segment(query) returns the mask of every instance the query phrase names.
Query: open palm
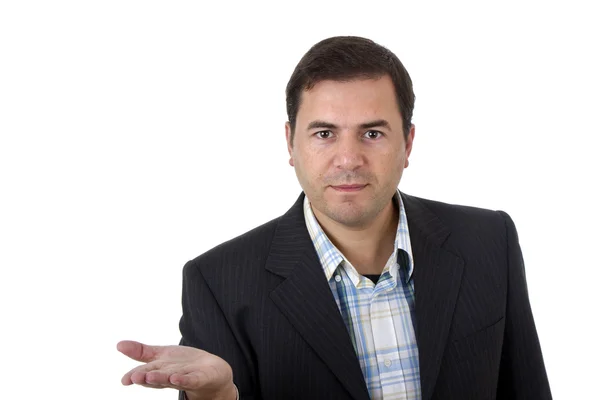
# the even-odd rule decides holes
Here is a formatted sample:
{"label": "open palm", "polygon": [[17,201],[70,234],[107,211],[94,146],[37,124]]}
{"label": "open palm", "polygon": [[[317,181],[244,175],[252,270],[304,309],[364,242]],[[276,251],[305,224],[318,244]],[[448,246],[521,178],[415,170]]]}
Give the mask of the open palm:
{"label": "open palm", "polygon": [[145,363],[131,370],[123,376],[121,381],[125,385],[138,384],[146,387],[157,388],[171,388],[195,393],[200,398],[214,398],[232,385],[232,370],[228,363],[221,358],[205,351],[196,348],[185,346],[152,346],[133,341],[122,341],[117,344],[118,351],[133,359]]}

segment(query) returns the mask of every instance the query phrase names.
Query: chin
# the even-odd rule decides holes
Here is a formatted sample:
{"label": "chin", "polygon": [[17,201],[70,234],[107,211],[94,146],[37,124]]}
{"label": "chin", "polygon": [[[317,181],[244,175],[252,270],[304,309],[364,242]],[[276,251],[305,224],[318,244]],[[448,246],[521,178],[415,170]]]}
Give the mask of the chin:
{"label": "chin", "polygon": [[364,221],[365,214],[365,210],[361,207],[345,202],[344,204],[340,204],[332,207],[330,206],[326,208],[328,217],[344,225],[350,226],[359,225]]}

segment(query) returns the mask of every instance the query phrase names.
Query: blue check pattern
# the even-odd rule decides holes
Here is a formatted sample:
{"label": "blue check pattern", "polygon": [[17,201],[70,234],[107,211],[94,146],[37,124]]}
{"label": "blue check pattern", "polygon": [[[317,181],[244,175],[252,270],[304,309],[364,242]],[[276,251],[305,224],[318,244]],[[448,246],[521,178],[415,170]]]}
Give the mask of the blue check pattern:
{"label": "blue check pattern", "polygon": [[396,191],[393,200],[399,208],[399,218],[394,249],[383,269],[381,276],[376,284],[359,273],[329,239],[321,228],[313,212],[308,197],[304,201],[304,212],[306,225],[334,297],[352,340],[370,395],[371,399],[400,400],[421,400],[419,361],[415,330],[414,287],[412,276],[414,268],[407,219],[400,192]]}

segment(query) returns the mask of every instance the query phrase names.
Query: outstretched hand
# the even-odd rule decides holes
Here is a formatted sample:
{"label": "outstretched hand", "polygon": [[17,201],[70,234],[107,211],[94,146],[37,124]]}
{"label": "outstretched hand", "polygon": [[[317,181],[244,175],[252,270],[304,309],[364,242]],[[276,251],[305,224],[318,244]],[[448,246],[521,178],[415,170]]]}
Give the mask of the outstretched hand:
{"label": "outstretched hand", "polygon": [[117,348],[120,352],[133,359],[144,363],[125,374],[121,380],[123,385],[136,384],[153,388],[171,388],[186,391],[190,397],[201,399],[215,399],[219,398],[228,399],[235,399],[235,389],[232,378],[232,370],[228,363],[220,357],[196,348],[185,346],[150,346],[134,341],[122,341],[117,344]]}

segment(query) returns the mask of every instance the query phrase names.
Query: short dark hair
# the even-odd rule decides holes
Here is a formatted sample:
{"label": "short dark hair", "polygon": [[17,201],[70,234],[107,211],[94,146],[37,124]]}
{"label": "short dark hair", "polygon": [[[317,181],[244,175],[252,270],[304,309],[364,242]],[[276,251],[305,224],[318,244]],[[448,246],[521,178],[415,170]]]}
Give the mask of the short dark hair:
{"label": "short dark hair", "polygon": [[353,36],[338,36],[325,39],[312,46],[299,62],[292,74],[286,88],[286,107],[293,138],[298,110],[300,106],[302,92],[310,89],[319,82],[324,80],[347,81],[358,79],[378,78],[388,74],[394,85],[398,105],[402,118],[404,135],[406,140],[410,131],[415,99],[411,78],[401,62],[393,52],[369,39]]}

